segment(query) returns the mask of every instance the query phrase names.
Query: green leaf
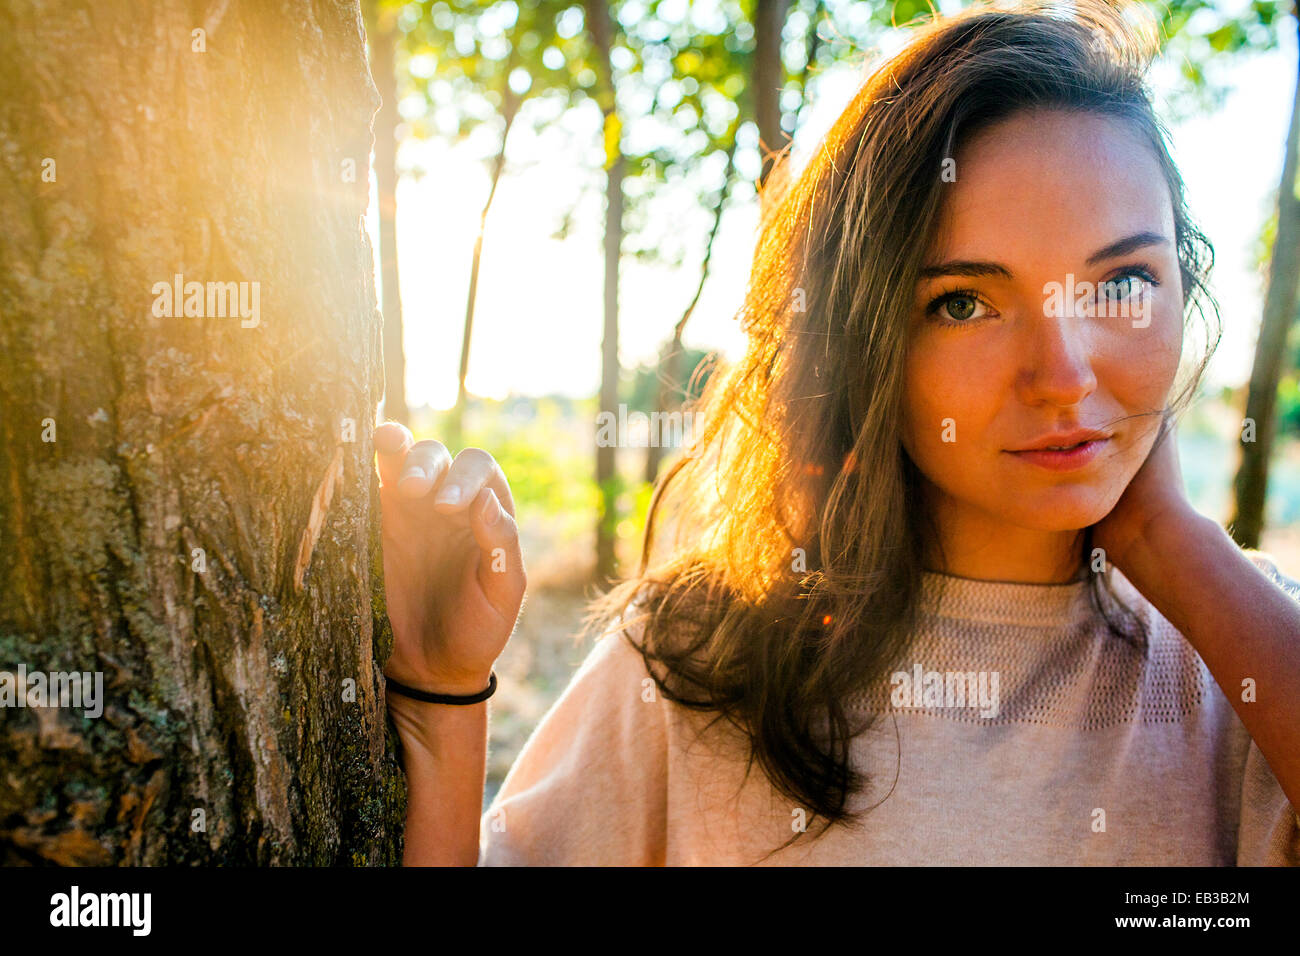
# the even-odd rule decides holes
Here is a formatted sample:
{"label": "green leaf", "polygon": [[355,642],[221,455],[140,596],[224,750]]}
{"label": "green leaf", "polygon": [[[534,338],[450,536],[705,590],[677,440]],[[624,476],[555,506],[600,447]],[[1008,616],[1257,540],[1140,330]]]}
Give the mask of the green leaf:
{"label": "green leaf", "polygon": [[1212,48],[1219,52],[1225,52],[1229,50],[1238,48],[1244,44],[1245,37],[1235,22],[1229,22],[1208,34],[1206,38]]}

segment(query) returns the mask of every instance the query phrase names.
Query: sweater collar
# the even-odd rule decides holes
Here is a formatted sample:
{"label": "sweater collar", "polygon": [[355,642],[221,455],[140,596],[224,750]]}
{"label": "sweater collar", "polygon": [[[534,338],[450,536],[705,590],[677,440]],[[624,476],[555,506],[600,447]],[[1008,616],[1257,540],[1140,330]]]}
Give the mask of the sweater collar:
{"label": "sweater collar", "polygon": [[1086,575],[1064,584],[1042,584],[981,580],[927,571],[922,574],[922,593],[919,607],[922,614],[956,620],[1030,627],[1075,626],[1092,617],[1095,612],[1090,595],[1090,581]]}

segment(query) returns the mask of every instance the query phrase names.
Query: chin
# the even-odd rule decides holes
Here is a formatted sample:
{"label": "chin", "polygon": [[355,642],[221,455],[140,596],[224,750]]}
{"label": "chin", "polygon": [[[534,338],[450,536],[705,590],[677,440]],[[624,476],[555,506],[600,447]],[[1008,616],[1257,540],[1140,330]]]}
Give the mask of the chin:
{"label": "chin", "polygon": [[1082,488],[1060,488],[1044,493],[1024,496],[1018,499],[1013,513],[1007,513],[1005,500],[1001,512],[1007,521],[1017,526],[1037,531],[1054,532],[1080,531],[1102,520],[1114,506],[1115,501],[1098,489]]}

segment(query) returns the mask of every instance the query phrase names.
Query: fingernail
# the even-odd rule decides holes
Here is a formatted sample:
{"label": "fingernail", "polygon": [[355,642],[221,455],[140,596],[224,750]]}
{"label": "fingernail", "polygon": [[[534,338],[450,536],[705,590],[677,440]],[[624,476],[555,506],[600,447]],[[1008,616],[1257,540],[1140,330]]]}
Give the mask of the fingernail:
{"label": "fingernail", "polygon": [[425,471],[420,465],[411,464],[407,466],[402,473],[399,479],[399,484],[410,479],[423,479],[428,477]]}
{"label": "fingernail", "polygon": [[435,497],[435,503],[440,504],[457,504],[461,498],[461,490],[459,486],[453,484],[442,487]]}

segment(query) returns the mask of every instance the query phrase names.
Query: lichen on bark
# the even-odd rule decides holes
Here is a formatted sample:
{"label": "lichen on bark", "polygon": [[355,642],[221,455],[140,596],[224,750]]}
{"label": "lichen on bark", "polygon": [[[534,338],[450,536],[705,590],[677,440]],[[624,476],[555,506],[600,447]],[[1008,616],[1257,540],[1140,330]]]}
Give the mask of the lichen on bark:
{"label": "lichen on bark", "polygon": [[[356,2],[233,0],[202,13],[179,1],[55,3],[16,0],[0,14],[0,398],[0,669],[101,671],[107,702],[98,719],[61,709],[0,708],[0,862],[80,864],[239,863],[385,864],[397,861],[404,799],[382,700],[381,663],[387,651],[377,593],[378,505],[371,464],[370,425],[382,391],[381,329],[365,230],[371,119],[377,107]],[[158,315],[154,287],[180,274],[186,281],[259,284],[259,320],[250,326],[237,315]],[[298,591],[293,578],[323,474],[340,469],[317,523]]]}

